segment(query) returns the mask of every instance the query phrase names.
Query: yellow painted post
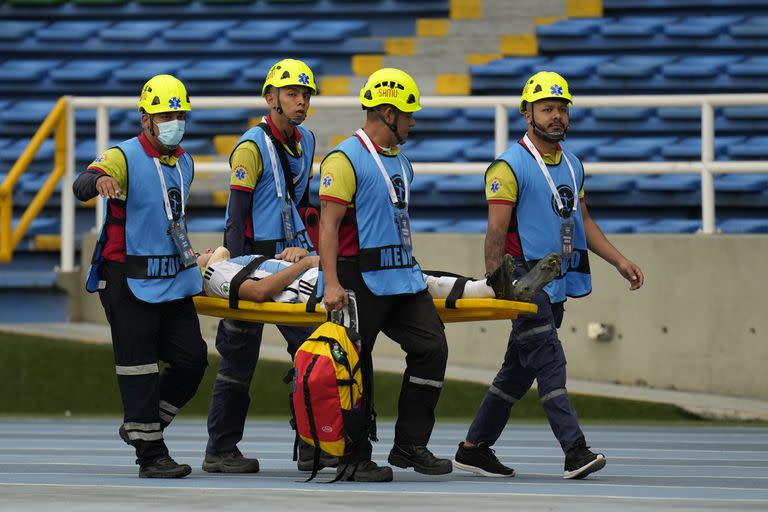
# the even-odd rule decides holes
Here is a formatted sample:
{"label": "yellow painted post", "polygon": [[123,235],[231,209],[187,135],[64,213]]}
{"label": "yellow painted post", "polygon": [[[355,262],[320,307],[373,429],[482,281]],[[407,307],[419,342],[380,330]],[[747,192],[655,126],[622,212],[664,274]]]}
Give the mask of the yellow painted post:
{"label": "yellow painted post", "polygon": [[11,261],[11,257],[13,250],[11,247],[12,213],[12,204],[10,195],[7,189],[4,185],[0,187],[0,262],[4,263]]}
{"label": "yellow painted post", "polygon": [[[66,127],[65,122],[66,100],[61,97],[31,139],[29,144],[12,167],[6,179],[0,187],[0,226],[2,230],[0,234],[0,262],[10,262],[15,247],[21,240],[26,232],[32,220],[38,215],[45,203],[52,194],[58,181],[64,175],[66,155]],[[54,168],[52,173],[27,207],[15,228],[12,227],[12,190],[21,175],[29,166],[40,146],[54,129],[57,130],[55,140],[56,144]]]}

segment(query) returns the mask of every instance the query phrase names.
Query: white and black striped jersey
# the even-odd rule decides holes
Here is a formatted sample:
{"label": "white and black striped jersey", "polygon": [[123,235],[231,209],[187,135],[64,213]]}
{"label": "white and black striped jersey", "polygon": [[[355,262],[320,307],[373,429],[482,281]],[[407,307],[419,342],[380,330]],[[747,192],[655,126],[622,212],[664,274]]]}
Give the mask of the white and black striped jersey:
{"label": "white and black striped jersey", "polygon": [[[229,298],[230,283],[237,273],[252,260],[261,256],[257,255],[246,255],[214,263],[207,268],[204,274],[204,294],[214,297]],[[310,268],[301,275],[280,292],[272,297],[273,302],[291,303],[307,302],[315,287],[318,277],[318,268]],[[259,280],[287,268],[291,263],[275,259],[267,259],[249,274],[249,279]]]}

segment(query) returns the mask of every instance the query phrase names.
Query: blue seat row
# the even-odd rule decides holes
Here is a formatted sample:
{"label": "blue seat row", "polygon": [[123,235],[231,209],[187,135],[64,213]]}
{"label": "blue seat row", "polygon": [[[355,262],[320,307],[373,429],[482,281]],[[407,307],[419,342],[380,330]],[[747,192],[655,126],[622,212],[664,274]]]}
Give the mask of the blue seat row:
{"label": "blue seat row", "polygon": [[[59,0],[57,5],[55,0],[44,7],[49,15],[58,19],[79,19],[91,17],[105,17],[111,19],[134,19],[138,21],[153,17],[157,19],[199,19],[203,20],[222,17],[275,19],[293,17],[315,18],[319,16],[336,18],[342,10],[345,16],[384,21],[414,20],[418,17],[449,17],[449,0],[302,0],[296,1],[274,0],[206,0],[181,2],[172,0],[166,2],[150,0],[106,0],[100,3]],[[39,17],[41,7],[33,0],[26,2],[18,0],[3,5],[5,15],[17,17]]]}
{"label": "blue seat row", "polygon": [[715,50],[746,50],[751,53],[768,46],[768,16],[717,15],[713,16],[629,16],[614,18],[568,19],[551,24],[539,26],[536,31],[540,51],[544,53],[559,52],[584,52],[593,51],[609,53],[621,53],[627,50],[641,49],[645,51],[656,50],[710,51]]}
{"label": "blue seat row", "polygon": [[[701,219],[656,219],[648,218],[615,218],[597,219],[597,222],[603,231],[610,234],[627,234],[631,233],[654,234],[677,234],[694,233],[701,230]],[[486,219],[453,219],[441,217],[417,218],[412,221],[412,228],[417,232],[472,233],[485,233],[487,226]],[[768,233],[768,218],[733,218],[719,221],[717,225],[718,231],[725,233]]]}
{"label": "blue seat row", "polygon": [[[147,79],[155,74],[165,73],[174,74],[183,80],[192,94],[218,94],[222,93],[249,94],[260,91],[265,77],[275,58],[271,57],[267,59],[253,59],[243,58],[194,60],[180,59],[158,60],[82,59],[68,60],[46,59],[11,59],[0,62],[0,94],[38,94],[50,96],[65,94],[92,94],[105,95],[136,94]],[[318,76],[325,73],[349,72],[349,58],[329,58],[325,59],[303,58]]]}
{"label": "blue seat row", "polygon": [[0,40],[0,51],[11,57],[42,56],[46,57],[84,55],[102,56],[107,55],[137,56],[145,54],[147,42],[152,41],[152,55],[177,56],[180,52],[202,56],[225,56],[245,53],[250,56],[257,54],[351,55],[357,53],[383,53],[383,42],[371,37],[369,22],[362,20],[342,20],[334,19],[322,21],[288,20],[242,20],[237,18],[179,21],[119,21],[95,20],[57,21],[41,26],[33,22],[8,20],[0,21],[0,32],[5,34]]}
{"label": "blue seat row", "polygon": [[711,92],[748,91],[754,90],[755,81],[768,76],[768,58],[764,55],[695,55],[691,56],[669,55],[562,55],[552,58],[507,57],[484,64],[470,67],[472,89],[475,94],[518,94],[522,82],[534,72],[544,69],[557,71],[567,78],[573,91],[588,91],[592,94],[628,94],[669,92],[678,94]]}

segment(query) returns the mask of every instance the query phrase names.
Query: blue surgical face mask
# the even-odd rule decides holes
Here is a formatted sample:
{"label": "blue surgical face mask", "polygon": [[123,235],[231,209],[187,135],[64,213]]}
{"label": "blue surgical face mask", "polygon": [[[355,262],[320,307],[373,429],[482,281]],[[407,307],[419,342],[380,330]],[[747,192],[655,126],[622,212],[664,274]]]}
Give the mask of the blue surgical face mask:
{"label": "blue surgical face mask", "polygon": [[168,147],[174,147],[178,145],[183,138],[185,127],[185,120],[173,120],[157,124],[159,130],[158,137],[159,142]]}

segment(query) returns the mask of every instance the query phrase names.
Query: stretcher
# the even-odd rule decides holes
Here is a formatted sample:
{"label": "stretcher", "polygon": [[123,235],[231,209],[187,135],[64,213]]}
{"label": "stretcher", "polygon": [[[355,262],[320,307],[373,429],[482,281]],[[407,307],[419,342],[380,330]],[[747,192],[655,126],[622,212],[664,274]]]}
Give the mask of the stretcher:
{"label": "stretcher", "polygon": [[[314,326],[326,321],[326,313],[321,304],[316,305],[316,312],[307,312],[305,303],[278,303],[272,302],[258,303],[240,300],[238,309],[230,309],[228,299],[197,296],[193,299],[198,313],[204,315],[258,323],[264,323],[297,326]],[[523,314],[532,314],[537,312],[537,307],[534,303],[519,302],[487,298],[456,299],[456,308],[446,308],[446,299],[433,299],[438,313],[444,322],[458,322],[514,319]]]}

